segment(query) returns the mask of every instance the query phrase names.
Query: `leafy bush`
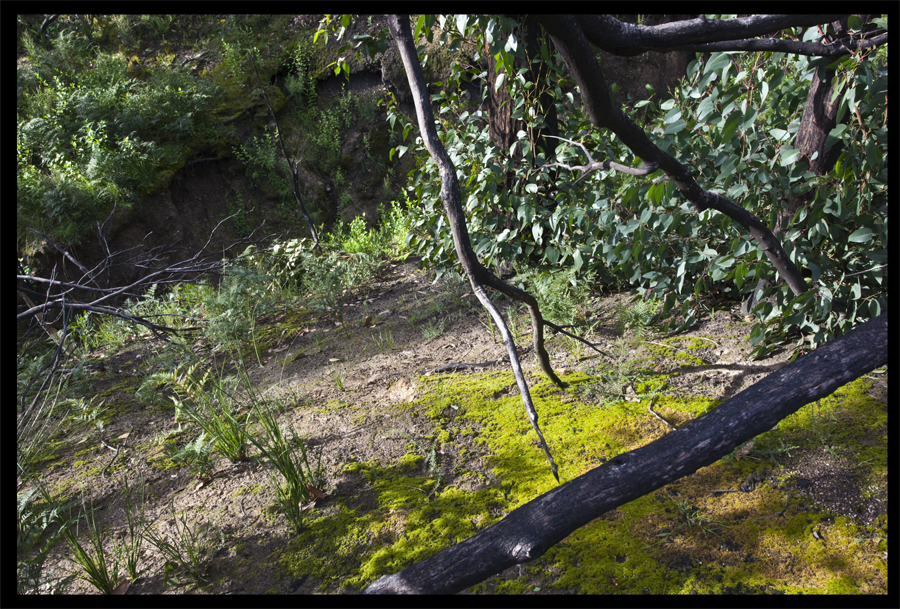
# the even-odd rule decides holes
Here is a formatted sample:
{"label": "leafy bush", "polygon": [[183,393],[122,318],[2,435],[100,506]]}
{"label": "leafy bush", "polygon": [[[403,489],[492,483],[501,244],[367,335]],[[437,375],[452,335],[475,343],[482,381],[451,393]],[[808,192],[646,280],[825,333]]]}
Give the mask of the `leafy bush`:
{"label": "leafy bush", "polygon": [[396,201],[392,202],[390,211],[386,210],[383,204],[378,206],[380,225],[368,230],[364,216],[356,216],[347,227],[340,223],[328,237],[327,247],[351,253],[363,253],[375,258],[404,258],[410,253],[406,243],[409,233],[410,217],[412,213],[410,209],[411,203],[407,200],[406,204],[402,205]]}
{"label": "leafy bush", "polygon": [[[871,61],[849,55],[836,62],[835,88],[842,91],[840,118],[850,114],[855,119],[839,125],[829,136],[832,142],[841,141],[846,148],[834,170],[821,178],[807,171],[791,143],[798,130],[813,71],[825,65],[826,61],[777,54],[759,62],[759,55],[716,54],[693,61],[674,98],[661,103],[639,102],[634,109],[650,106],[648,130],[658,146],[691,167],[703,187],[722,192],[772,227],[788,201],[808,201],[788,220],[780,239],[792,261],[809,271],[810,291],[794,298],[785,284],[771,290],[774,301],[759,304],[753,335],[757,356],[763,356],[778,343],[800,334],[796,346],[820,344],[879,314],[886,305],[887,184],[886,69],[881,58]],[[547,161],[521,130],[512,150],[499,150],[492,144],[481,111],[469,112],[452,86],[438,94],[440,136],[456,166],[473,249],[488,266],[514,259],[552,268],[564,265],[592,275],[599,284],[628,287],[662,300],[668,328],[685,328],[698,322],[707,295],[715,291],[740,300],[763,278],[779,280],[773,267],[747,230],[713,209],[697,213],[665,176],[637,177],[608,171],[596,173],[581,185],[573,185],[577,176],[541,167]],[[408,187],[421,206],[413,209],[411,246],[442,274],[457,264],[449,228],[443,213],[437,168],[419,138],[414,145],[397,146],[400,155],[412,147],[418,163]],[[630,153],[614,135],[601,136],[582,113],[567,82],[561,58],[545,49],[542,60],[551,72],[547,93],[555,97],[562,135],[584,141],[596,159],[629,159]],[[529,90],[523,71],[508,70],[502,85],[510,88],[512,118],[523,120],[529,130],[546,126],[534,92]],[[581,150],[560,141],[556,160],[574,165],[584,162]],[[388,120],[403,126],[404,141],[413,126],[389,103]],[[478,79],[477,67],[467,72],[454,63],[453,81]],[[524,45],[501,52],[501,62],[522,55]],[[845,315],[832,310],[836,298],[851,303]],[[508,175],[514,175],[514,189],[505,186]]]}
{"label": "leafy bush", "polygon": [[204,305],[208,322],[205,331],[217,348],[225,350],[233,348],[242,349],[251,342],[256,317],[262,314],[272,306],[273,295],[269,288],[272,276],[261,273],[259,268],[242,259],[225,267],[223,279],[218,290],[207,294],[204,300]]}
{"label": "leafy bush", "polygon": [[362,253],[350,254],[334,251],[321,255],[307,254],[304,263],[303,288],[312,296],[309,303],[311,307],[331,312],[342,322],[345,302],[349,299],[351,289],[370,279],[377,266],[377,261],[369,255]]}
{"label": "leafy bush", "polygon": [[109,211],[116,197],[126,209],[135,196],[165,185],[188,153],[191,139],[221,94],[214,84],[198,79],[185,70],[156,67],[145,82],[133,77],[125,58],[84,41],[76,31],[60,31],[49,51],[31,45],[28,60],[17,68],[17,139],[18,241],[33,242],[34,237],[24,232],[27,225],[49,233],[64,243],[77,243],[95,220]]}
{"label": "leafy bush", "polygon": [[315,85],[315,80],[310,70],[312,51],[308,41],[299,41],[296,46],[292,57],[291,74],[285,79],[285,86],[292,98],[301,109],[308,110],[315,107],[317,96]]}
{"label": "leafy bush", "polygon": [[331,109],[319,111],[313,132],[308,135],[316,151],[316,157],[320,170],[329,174],[335,171],[341,164],[342,153],[341,149],[342,133],[352,122],[355,116],[354,99],[351,93],[345,87],[342,94]]}
{"label": "leafy bush", "polygon": [[[384,258],[404,258],[410,254],[406,242],[410,220],[410,202],[403,205],[393,202],[389,211],[379,205],[380,225],[368,229],[362,216],[355,217],[348,227],[340,223],[334,231],[323,238],[322,247],[326,252],[321,260],[316,257],[311,240],[305,238],[274,242],[268,250],[254,254],[253,258],[261,270],[270,280],[269,288],[280,290],[291,290],[305,285],[317,294],[316,282],[323,279],[328,273],[325,267],[336,259],[342,265],[340,252],[357,256],[351,259],[361,264],[358,271],[337,271],[336,279],[329,279],[325,282],[342,289],[353,286],[355,281],[365,281],[377,267],[377,260]],[[317,279],[303,279],[310,271]]]}
{"label": "leafy bush", "polygon": [[236,157],[244,163],[247,177],[251,185],[259,187],[264,185],[266,179],[273,184],[282,196],[292,196],[292,188],[286,177],[276,171],[276,165],[282,154],[277,148],[277,136],[274,130],[266,127],[264,134],[260,137],[255,136],[240,146],[233,149]]}

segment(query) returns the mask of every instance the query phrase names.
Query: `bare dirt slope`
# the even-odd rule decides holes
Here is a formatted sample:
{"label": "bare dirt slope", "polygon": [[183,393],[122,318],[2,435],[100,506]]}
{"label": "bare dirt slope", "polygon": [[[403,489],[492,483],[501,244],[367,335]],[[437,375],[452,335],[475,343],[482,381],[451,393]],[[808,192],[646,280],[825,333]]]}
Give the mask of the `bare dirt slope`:
{"label": "bare dirt slope", "polygon": [[[142,476],[149,492],[146,513],[161,533],[176,536],[181,517],[208,538],[207,585],[199,589],[185,578],[164,588],[164,560],[147,547],[139,577],[127,594],[182,593],[299,593],[352,591],[453,541],[416,538],[416,517],[432,523],[456,510],[474,532],[530,498],[499,463],[504,447],[491,441],[494,425],[489,419],[434,418],[433,393],[491,381],[498,414],[508,402],[523,426],[524,449],[543,479],[545,462],[533,442],[507,365],[500,361],[505,352],[465,283],[435,283],[409,261],[391,264],[354,297],[338,323],[334,316],[292,307],[258,320],[256,350],[247,345],[247,369],[259,393],[281,404],[283,425],[294,427],[324,464],[326,499],[309,509],[310,527],[298,536],[274,509],[270,467],[265,462],[216,463],[216,476],[203,483],[165,458],[164,441],[190,442],[198,432],[175,418],[172,407],[150,407],[135,401],[135,390],[154,367],[161,344],[138,344],[106,360],[88,381],[87,395],[102,396],[112,413],[102,433],[88,428],[47,467],[45,481],[55,493],[92,498],[98,519],[117,539],[125,536],[122,491],[125,476],[133,485]],[[845,591],[886,592],[886,469],[862,467],[858,443],[886,451],[886,428],[868,418],[869,433],[847,438],[840,406],[816,416],[807,442],[801,434],[743,447],[727,462],[719,462],[647,498],[647,506],[620,509],[595,522],[606,528],[601,546],[585,554],[577,534],[531,566],[509,570],[473,591],[566,592],[782,591],[824,589],[845,581]],[[607,412],[635,406],[621,422],[633,434],[621,446],[642,445],[667,430],[645,411],[647,391],[672,399],[656,410],[676,426],[784,365],[789,355],[785,351],[759,363],[747,361],[749,325],[726,308],[693,331],[674,337],[624,335],[615,312],[628,305],[626,294],[593,297],[585,306],[585,318],[595,327],[592,337],[614,361],[555,336],[547,342],[555,369],[574,380],[566,403],[583,410],[582,426],[602,425]],[[558,440],[549,439],[570,478],[592,465],[573,454],[553,429],[554,411],[548,405],[544,422]],[[872,376],[862,397],[886,407],[886,374]],[[74,569],[61,543],[50,560],[51,568]],[[453,362],[484,364],[449,375],[431,370]],[[443,411],[476,410],[476,397],[447,403]],[[524,359],[532,387],[546,382],[529,355]],[[529,345],[526,318],[521,312],[514,325],[523,346]],[[706,498],[713,484],[732,484],[717,504]],[[114,463],[100,440],[124,445]],[[205,356],[209,366],[229,368],[222,356]],[[784,538],[765,547],[761,540],[769,534]],[[81,580],[72,592],[93,592]],[[591,453],[590,441],[581,439],[581,453]],[[493,504],[473,500],[490,492]],[[847,534],[857,541],[838,549]]]}

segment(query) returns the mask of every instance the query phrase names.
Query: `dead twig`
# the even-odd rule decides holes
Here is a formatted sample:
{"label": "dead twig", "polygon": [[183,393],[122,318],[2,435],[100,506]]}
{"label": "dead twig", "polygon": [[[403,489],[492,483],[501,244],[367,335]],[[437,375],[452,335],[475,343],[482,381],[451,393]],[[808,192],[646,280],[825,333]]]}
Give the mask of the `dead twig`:
{"label": "dead twig", "polygon": [[611,360],[615,359],[614,358],[596,347],[595,343],[592,343],[583,338],[568,332],[563,329],[564,326],[558,326],[543,319],[544,324],[550,327],[557,332],[564,334],[581,342]]}
{"label": "dead twig", "polygon": [[560,163],[555,163],[543,165],[542,167],[550,167],[559,166],[571,171],[579,170],[583,172],[581,176],[575,181],[575,185],[597,170],[613,169],[620,172],[632,175],[641,176],[648,175],[658,169],[658,163],[654,162],[650,163],[645,163],[642,167],[636,168],[631,167],[609,160],[598,162],[594,161],[590,153],[586,147],[579,142],[556,136],[545,134],[545,137],[549,137],[562,140],[578,146],[584,151],[588,160],[588,165],[571,166]]}
{"label": "dead twig", "polygon": [[661,421],[671,429],[676,430],[678,429],[672,425],[662,417],[656,413],[652,410],[653,400],[656,398],[651,398],[650,404],[648,406],[648,412],[654,416]]}

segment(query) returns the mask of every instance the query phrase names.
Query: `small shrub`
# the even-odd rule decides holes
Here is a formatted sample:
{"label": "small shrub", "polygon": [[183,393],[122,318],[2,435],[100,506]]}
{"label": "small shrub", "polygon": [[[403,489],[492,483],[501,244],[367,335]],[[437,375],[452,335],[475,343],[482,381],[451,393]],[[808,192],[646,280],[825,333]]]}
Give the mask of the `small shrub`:
{"label": "small shrub", "polygon": [[[183,372],[177,371],[171,373],[163,372],[154,375],[155,382],[166,381],[171,384],[175,394],[170,397],[180,415],[183,414],[208,435],[213,443],[217,452],[234,462],[246,460],[248,447],[245,428],[249,412],[241,414],[235,396],[226,386],[229,380],[213,376],[209,370],[198,380],[192,376],[197,364]],[[198,446],[187,452],[193,452],[195,458],[199,458]],[[188,453],[184,453],[185,458],[189,458]]]}
{"label": "small shrub", "polygon": [[214,463],[213,454],[214,441],[207,439],[206,432],[202,432],[194,441],[179,449],[168,448],[169,458],[174,462],[180,462],[186,464],[189,468],[192,474],[201,477],[207,477],[211,476]]}
{"label": "small shrub", "polygon": [[662,301],[652,297],[643,298],[637,296],[632,298],[628,305],[619,305],[616,314],[620,331],[627,329],[631,330],[636,340],[642,340],[649,334],[657,312]]}
{"label": "small shrub", "polygon": [[272,276],[263,274],[255,265],[248,265],[246,261],[241,260],[226,267],[224,272],[225,276],[217,292],[209,294],[204,302],[207,313],[208,323],[205,329],[207,335],[219,350],[243,347],[251,341],[256,317],[266,311],[271,305],[271,292],[269,288]]}

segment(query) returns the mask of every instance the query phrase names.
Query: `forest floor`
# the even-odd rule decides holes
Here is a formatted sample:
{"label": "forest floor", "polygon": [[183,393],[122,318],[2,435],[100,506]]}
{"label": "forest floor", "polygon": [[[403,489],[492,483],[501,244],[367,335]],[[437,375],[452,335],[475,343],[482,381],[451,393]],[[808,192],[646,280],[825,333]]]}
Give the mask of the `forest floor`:
{"label": "forest floor", "polygon": [[[166,581],[164,558],[146,544],[138,577],[126,594],[187,593],[216,594],[353,592],[490,526],[512,510],[556,486],[524,411],[501,345],[467,284],[434,281],[410,261],[389,264],[347,304],[342,321],[291,307],[257,320],[256,344],[245,351],[245,366],[258,394],[279,405],[281,424],[306,439],[309,455],[321,455],[325,497],[308,509],[303,530],[293,530],[275,507],[270,466],[263,460],[215,463],[215,475],[202,481],[166,456],[166,443],[187,444],[199,434],[188,421],[177,421],[170,399],[151,406],[134,398],[145,377],[158,369],[164,345],[149,339],[111,355],[99,355],[83,394],[102,398],[108,408],[104,429],[82,428],[43,468],[43,481],[55,496],[92,501],[97,523],[108,531],[107,546],[126,537],[123,484],[146,484],[145,514],[160,534],[176,541],[185,522],[204,542],[204,584],[199,586],[179,572],[177,582]],[[478,593],[749,593],[887,593],[887,373],[883,368],[800,410],[730,456],[593,521],[536,560],[505,571],[467,591]],[[522,359],[546,436],[564,483],[622,452],[643,446],[669,431],[648,408],[677,428],[785,365],[791,353],[784,351],[758,362],[748,361],[750,325],[739,316],[737,303],[721,308],[691,331],[666,337],[622,326],[621,312],[630,306],[627,294],[594,296],[583,308],[594,340],[611,359],[557,335],[547,338],[553,366],[570,385],[565,391],[551,387],[529,353]],[[76,570],[65,543],[58,543],[46,564],[52,570]],[[528,318],[522,309],[511,315],[520,346],[530,346]],[[208,353],[201,355],[211,370],[233,371],[232,362]],[[451,373],[432,371],[451,362],[488,364]],[[94,589],[79,579],[70,592],[89,593]],[[111,453],[101,442],[122,448],[110,467]],[[30,486],[19,480],[20,494]]]}

